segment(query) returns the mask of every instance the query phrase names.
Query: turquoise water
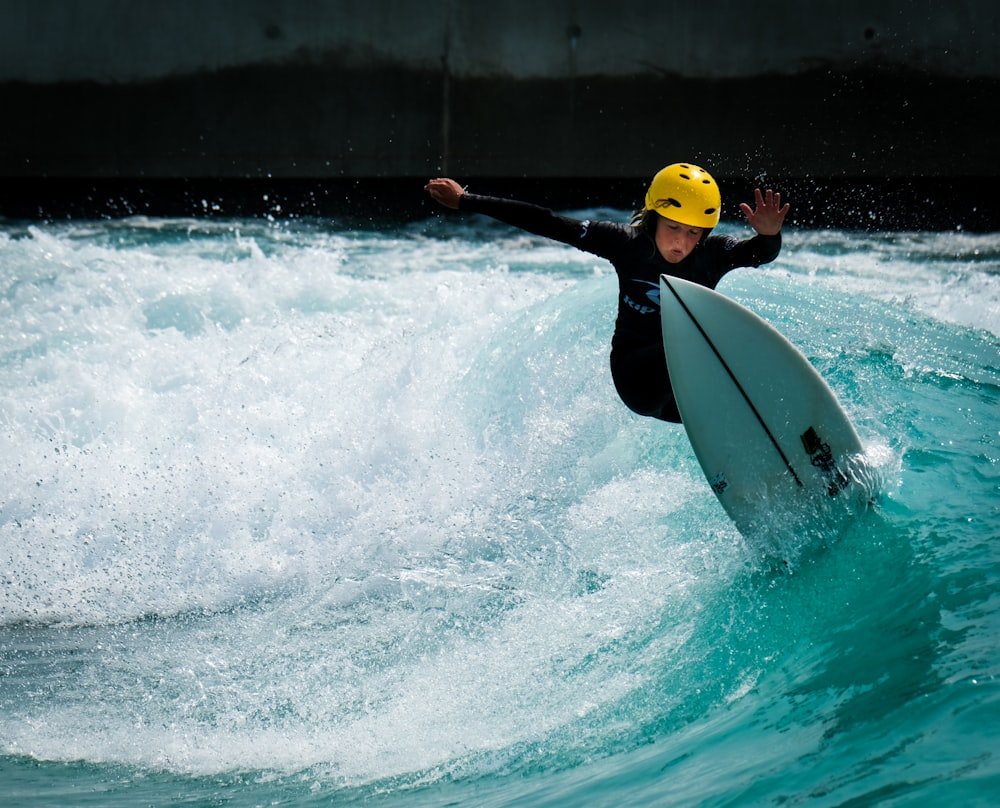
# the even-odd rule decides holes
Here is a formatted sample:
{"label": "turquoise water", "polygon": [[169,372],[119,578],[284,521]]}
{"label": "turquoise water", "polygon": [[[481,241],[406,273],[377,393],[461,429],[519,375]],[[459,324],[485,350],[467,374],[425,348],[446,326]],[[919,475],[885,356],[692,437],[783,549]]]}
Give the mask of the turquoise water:
{"label": "turquoise water", "polygon": [[679,427],[633,417],[616,399],[606,364],[617,286],[609,266],[591,257],[482,220],[447,216],[390,230],[347,229],[318,223],[152,219],[0,227],[0,448],[0,803],[6,806],[260,805],[553,806],[993,805],[1000,790],[1000,234],[787,231],[783,255],[765,269],[733,272],[719,289],[761,314],[795,342],[824,374],[856,423],[879,481],[878,505],[835,536],[809,537],[788,572],[748,549],[715,500]]}

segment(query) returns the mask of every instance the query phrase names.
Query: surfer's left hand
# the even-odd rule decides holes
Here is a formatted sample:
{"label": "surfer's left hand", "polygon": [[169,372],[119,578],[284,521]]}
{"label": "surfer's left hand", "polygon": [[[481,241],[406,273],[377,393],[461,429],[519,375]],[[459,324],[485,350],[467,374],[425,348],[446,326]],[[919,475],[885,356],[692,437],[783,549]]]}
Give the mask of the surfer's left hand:
{"label": "surfer's left hand", "polygon": [[751,208],[747,203],[741,203],[740,208],[744,215],[748,224],[761,235],[775,235],[780,232],[784,219],[790,208],[788,202],[781,206],[781,195],[768,188],[763,194],[759,187],[755,191],[755,207]]}

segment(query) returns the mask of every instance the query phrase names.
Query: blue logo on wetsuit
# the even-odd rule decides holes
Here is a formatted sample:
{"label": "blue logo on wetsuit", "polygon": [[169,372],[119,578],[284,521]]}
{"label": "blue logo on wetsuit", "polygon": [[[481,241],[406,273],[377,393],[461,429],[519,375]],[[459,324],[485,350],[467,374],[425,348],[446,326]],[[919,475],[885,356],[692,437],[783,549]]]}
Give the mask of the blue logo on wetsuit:
{"label": "blue logo on wetsuit", "polygon": [[626,294],[623,301],[630,307],[642,314],[649,314],[659,311],[660,307],[660,288],[659,284],[639,279],[632,278],[633,283],[646,284],[654,288],[647,290],[646,296],[655,306],[642,305],[633,300]]}

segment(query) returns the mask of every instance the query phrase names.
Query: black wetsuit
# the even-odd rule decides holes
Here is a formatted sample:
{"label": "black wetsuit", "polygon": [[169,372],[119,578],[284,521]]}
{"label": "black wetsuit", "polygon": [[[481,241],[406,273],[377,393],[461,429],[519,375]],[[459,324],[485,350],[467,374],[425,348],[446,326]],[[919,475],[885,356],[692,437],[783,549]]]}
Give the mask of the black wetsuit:
{"label": "black wetsuit", "polygon": [[652,239],[637,227],[605,221],[581,220],[560,215],[542,207],[517,201],[466,193],[460,199],[460,210],[484,214],[532,233],[561,242],[609,260],[615,268],[619,282],[618,311],[610,359],[612,376],[619,396],[630,409],[638,414],[673,422],[681,421],[668,376],[662,339],[659,277],[667,273],[714,289],[728,271],[738,267],[755,267],[774,260],[781,248],[781,237],[759,235],[743,241],[727,236],[708,236],[681,262],[672,265],[660,255]]}

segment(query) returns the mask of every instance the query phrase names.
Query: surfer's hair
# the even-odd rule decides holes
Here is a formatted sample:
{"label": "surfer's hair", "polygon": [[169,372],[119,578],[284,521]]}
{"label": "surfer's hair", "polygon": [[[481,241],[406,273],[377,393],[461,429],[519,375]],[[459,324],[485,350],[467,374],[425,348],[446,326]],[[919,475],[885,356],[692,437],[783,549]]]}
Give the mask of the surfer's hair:
{"label": "surfer's hair", "polygon": [[634,212],[630,221],[631,226],[635,227],[646,235],[651,238],[655,238],[655,233],[656,223],[654,217],[659,216],[656,212],[652,210],[641,209]]}
{"label": "surfer's hair", "polygon": [[656,230],[656,221],[652,218],[658,215],[654,211],[641,209],[634,212],[630,221],[630,225],[642,233],[650,241],[651,256],[656,254],[655,234]]}

